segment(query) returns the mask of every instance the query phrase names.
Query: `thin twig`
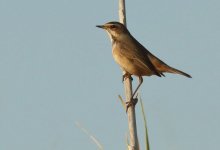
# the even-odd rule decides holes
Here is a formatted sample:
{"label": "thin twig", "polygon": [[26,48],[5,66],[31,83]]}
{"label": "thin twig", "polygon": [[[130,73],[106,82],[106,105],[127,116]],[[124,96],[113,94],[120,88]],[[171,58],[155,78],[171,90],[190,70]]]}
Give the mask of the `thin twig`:
{"label": "thin twig", "polygon": [[82,126],[79,122],[75,122],[75,125],[85,133],[93,142],[94,143],[95,143],[99,150],[104,150],[103,146],[102,145],[98,140],[96,137],[89,133],[89,131]]}
{"label": "thin twig", "polygon": [[120,95],[118,95],[120,102],[121,102],[124,109],[126,112],[126,104]]}
{"label": "thin twig", "polygon": [[144,108],[143,102],[141,98],[142,97],[139,97],[141,106],[142,114],[144,122],[145,132],[145,140],[146,150],[150,150],[149,140],[148,135],[147,122],[145,113]]}

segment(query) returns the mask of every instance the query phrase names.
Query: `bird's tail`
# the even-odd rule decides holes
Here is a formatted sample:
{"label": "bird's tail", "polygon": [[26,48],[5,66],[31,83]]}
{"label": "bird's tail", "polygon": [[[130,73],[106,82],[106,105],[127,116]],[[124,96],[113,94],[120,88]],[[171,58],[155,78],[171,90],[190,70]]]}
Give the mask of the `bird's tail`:
{"label": "bird's tail", "polygon": [[169,68],[167,71],[167,72],[172,73],[179,74],[185,76],[189,78],[192,78],[190,75],[184,72],[174,68],[170,67]]}
{"label": "bird's tail", "polygon": [[168,65],[155,56],[151,54],[148,56],[153,64],[156,68],[161,74],[162,75],[164,76],[163,73],[164,72],[179,74],[185,76],[189,78],[192,78],[190,75],[184,72],[169,66],[170,65]]}

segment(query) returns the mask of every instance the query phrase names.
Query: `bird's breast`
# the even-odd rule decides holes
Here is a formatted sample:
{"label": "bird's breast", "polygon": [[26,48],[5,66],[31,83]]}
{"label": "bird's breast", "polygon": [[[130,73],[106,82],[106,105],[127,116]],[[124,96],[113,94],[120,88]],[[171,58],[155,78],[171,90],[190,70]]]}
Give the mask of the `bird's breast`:
{"label": "bird's breast", "polygon": [[123,70],[133,75],[141,76],[145,75],[149,76],[153,74],[152,73],[148,68],[142,66],[142,64],[138,62],[135,58],[128,57],[124,51],[122,52],[121,46],[116,43],[112,45],[112,53],[113,57],[116,62],[117,63],[118,63]]}

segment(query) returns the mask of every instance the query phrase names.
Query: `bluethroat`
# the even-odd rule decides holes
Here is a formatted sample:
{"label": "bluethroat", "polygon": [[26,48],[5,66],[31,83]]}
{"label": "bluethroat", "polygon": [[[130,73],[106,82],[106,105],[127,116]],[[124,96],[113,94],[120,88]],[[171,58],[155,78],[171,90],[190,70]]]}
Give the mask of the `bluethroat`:
{"label": "bluethroat", "polygon": [[170,73],[179,74],[190,78],[192,77],[188,74],[175,68],[171,67],[155,56],[150,52],[132,36],[126,27],[122,24],[118,22],[109,22],[103,25],[99,25],[95,26],[106,30],[110,38],[112,45],[112,52],[114,59],[126,73],[123,76],[123,80],[127,77],[131,78],[131,75],[136,75],[139,79],[139,83],[133,94],[132,93],[131,101],[133,100],[136,93],[141,85],[143,81],[142,75],[143,76],[147,76],[156,75],[160,77],[165,76],[164,73]]}

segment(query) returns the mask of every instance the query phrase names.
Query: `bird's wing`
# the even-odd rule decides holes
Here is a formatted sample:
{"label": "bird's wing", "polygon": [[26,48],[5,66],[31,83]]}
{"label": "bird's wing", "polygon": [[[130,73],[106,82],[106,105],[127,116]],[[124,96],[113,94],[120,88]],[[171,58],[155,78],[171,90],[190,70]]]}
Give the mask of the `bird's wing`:
{"label": "bird's wing", "polygon": [[120,52],[125,56],[136,61],[137,61],[145,67],[152,71],[154,74],[160,77],[162,76],[160,75],[164,75],[158,71],[153,64],[150,59],[148,55],[150,54],[148,50],[145,49],[147,48],[144,48],[139,42],[136,47],[128,46],[131,48],[127,48],[127,46],[126,46],[122,44],[121,44],[120,48]]}

